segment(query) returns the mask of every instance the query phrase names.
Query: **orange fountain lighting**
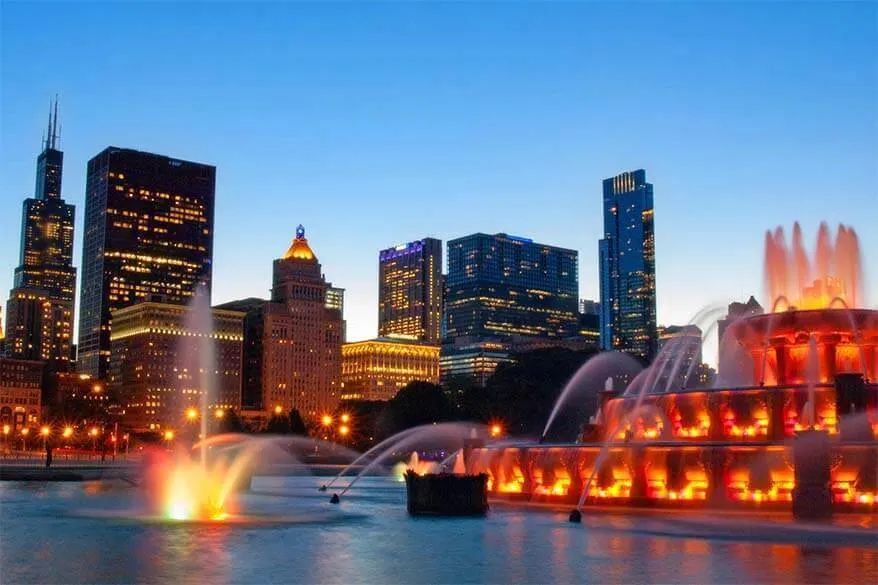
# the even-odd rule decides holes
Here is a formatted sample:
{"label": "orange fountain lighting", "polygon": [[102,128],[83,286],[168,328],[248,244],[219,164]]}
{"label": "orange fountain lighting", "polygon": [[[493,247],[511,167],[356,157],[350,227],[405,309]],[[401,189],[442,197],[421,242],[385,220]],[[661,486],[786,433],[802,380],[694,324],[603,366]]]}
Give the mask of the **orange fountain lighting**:
{"label": "orange fountain lighting", "polygon": [[824,221],[820,226],[814,253],[810,257],[804,245],[801,228],[798,223],[794,223],[791,240],[788,244],[782,227],[766,233],[764,267],[766,288],[769,298],[769,306],[775,311],[782,311],[792,307],[802,310],[808,310],[829,308],[837,303],[848,308],[859,308],[864,302],[862,291],[863,278],[858,237],[854,229],[840,224],[833,242],[828,225]]}

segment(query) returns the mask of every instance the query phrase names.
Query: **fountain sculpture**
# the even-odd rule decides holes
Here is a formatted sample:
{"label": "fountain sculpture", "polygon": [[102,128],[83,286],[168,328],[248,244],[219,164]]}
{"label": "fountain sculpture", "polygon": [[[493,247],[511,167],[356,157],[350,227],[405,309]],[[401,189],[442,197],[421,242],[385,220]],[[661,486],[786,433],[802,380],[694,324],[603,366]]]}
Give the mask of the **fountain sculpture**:
{"label": "fountain sculpture", "polygon": [[[673,388],[666,376],[669,367],[674,379],[680,363],[660,354],[650,367],[635,375],[623,392],[611,381],[598,393],[600,406],[591,432],[568,444],[524,443],[475,449],[466,464],[470,473],[486,473],[491,497],[576,504],[570,521],[578,521],[585,505],[749,507],[793,510],[797,517],[821,518],[835,511],[875,511],[878,500],[878,329],[878,311],[865,308],[858,240],[854,229],[840,225],[834,243],[826,223],[820,226],[815,253],[810,258],[803,244],[800,226],[794,226],[791,246],[780,228],[766,235],[765,278],[770,313],[748,315],[730,324],[719,346],[736,358],[720,365],[720,381],[732,362],[749,364],[749,385],[706,388]],[[592,381],[602,387],[606,378]]]}

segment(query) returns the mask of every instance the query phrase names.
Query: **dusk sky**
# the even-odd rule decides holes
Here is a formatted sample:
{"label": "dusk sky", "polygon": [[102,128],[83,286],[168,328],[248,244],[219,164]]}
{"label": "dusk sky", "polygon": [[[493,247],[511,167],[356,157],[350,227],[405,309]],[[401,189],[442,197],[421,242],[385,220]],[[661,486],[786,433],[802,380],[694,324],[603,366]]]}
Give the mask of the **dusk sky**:
{"label": "dusk sky", "polygon": [[428,235],[446,240],[474,232],[504,232],[579,250],[581,296],[598,298],[598,240],[601,236],[601,179],[642,167],[655,188],[658,323],[683,324],[703,305],[761,295],[764,230],[800,220],[811,244],[820,220],[852,224],[860,234],[870,307],[878,290],[878,4],[869,2],[752,3],[320,3],[2,3],[2,144],[0,148],[0,289],[4,303],[18,260],[22,198],[33,196],[35,163],[51,97],[60,93],[65,199],[77,206],[75,261],[80,273],[86,162],[109,144],[217,165],[214,302],[269,294],[272,260],[283,254],[300,222],[331,283],[345,288],[349,341],[373,337],[377,328],[378,250]]}

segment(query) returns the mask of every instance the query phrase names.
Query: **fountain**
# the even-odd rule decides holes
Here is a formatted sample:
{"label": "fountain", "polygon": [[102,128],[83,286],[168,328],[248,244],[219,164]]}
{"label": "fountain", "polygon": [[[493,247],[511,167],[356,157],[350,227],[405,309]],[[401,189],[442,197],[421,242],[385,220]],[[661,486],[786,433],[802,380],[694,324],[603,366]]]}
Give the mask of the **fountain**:
{"label": "fountain", "polygon": [[[621,393],[612,382],[602,392],[594,430],[571,443],[521,442],[475,449],[468,463],[470,473],[486,472],[491,498],[573,504],[570,521],[580,521],[583,508],[594,505],[733,508],[791,510],[797,518],[824,518],[835,512],[875,511],[878,500],[878,441],[878,311],[866,309],[859,246],[855,230],[840,225],[834,243],[827,225],[820,227],[813,258],[804,247],[801,228],[795,224],[790,246],[781,227],[766,234],[765,274],[768,314],[750,313],[730,323],[719,347],[736,355],[720,364],[747,365],[751,373],[737,372],[711,388],[679,388],[683,344],[668,344],[653,363],[635,376]],[[600,388],[609,376],[582,377],[588,362],[567,386]],[[546,426],[547,432],[563,401],[571,401],[578,392],[565,388]],[[715,311],[708,306],[693,321],[715,318]],[[751,382],[728,385],[731,379]],[[710,333],[713,323],[701,330]]]}

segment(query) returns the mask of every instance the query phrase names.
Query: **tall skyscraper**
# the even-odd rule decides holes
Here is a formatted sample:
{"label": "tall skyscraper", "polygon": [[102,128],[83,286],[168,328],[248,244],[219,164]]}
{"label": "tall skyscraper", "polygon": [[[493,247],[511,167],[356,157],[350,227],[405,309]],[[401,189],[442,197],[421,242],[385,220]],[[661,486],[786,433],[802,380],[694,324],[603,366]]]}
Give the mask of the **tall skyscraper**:
{"label": "tall skyscraper", "polygon": [[302,415],[313,419],[334,410],[340,398],[342,349],[344,323],[341,311],[343,303],[340,291],[325,279],[321,267],[305,236],[304,227],[298,226],[294,240],[283,257],[274,261],[271,300],[247,299],[222,304],[218,308],[244,312],[244,360],[242,404],[246,408],[272,410],[280,406],[283,410],[298,409]]}
{"label": "tall skyscraper", "polygon": [[103,379],[109,366],[111,312],[144,301],[184,304],[193,296],[196,283],[203,282],[210,290],[212,271],[215,175],[216,167],[134,150],[109,147],[88,162],[79,338],[79,370]]}
{"label": "tall skyscraper", "polygon": [[72,265],[74,223],[75,209],[61,198],[63,154],[58,148],[58,106],[57,99],[49,115],[48,128],[42,151],[37,160],[35,197],[24,200],[21,233],[20,262],[14,273],[14,286],[7,305],[6,347],[8,355],[20,359],[46,361],[51,370],[67,370],[72,358],[72,339],[76,281],[76,270]]}
{"label": "tall skyscraper", "polygon": [[535,243],[529,239],[500,234],[490,235],[478,233],[448,241],[447,311],[447,338],[452,339],[458,337],[493,338],[517,335],[551,337],[568,337],[576,334],[578,313],[578,255],[577,251]]}
{"label": "tall skyscraper", "polygon": [[431,237],[383,250],[379,254],[379,336],[403,335],[418,340],[438,344],[441,340],[442,318],[442,241]]}
{"label": "tall skyscraper", "polygon": [[604,236],[599,243],[600,265],[600,279],[601,343],[603,348],[624,351],[649,361],[655,356],[657,348],[655,258],[653,184],[647,183],[644,169],[624,173],[603,181]]}

